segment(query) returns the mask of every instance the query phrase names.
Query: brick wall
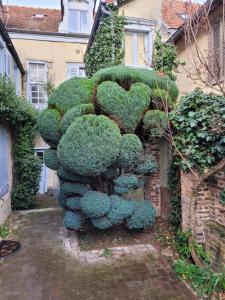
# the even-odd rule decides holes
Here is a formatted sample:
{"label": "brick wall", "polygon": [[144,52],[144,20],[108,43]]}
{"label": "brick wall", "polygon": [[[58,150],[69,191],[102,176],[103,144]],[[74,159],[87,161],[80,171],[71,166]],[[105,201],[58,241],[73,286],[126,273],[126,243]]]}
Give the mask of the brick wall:
{"label": "brick wall", "polygon": [[[162,215],[161,214],[161,210],[160,191],[160,172],[159,170],[150,176],[146,176],[145,186],[144,189],[144,193],[145,199],[151,199],[156,210],[158,216]],[[146,144],[145,147],[145,154],[152,154],[156,159],[158,163],[159,166],[160,164],[160,148],[158,143],[152,143],[150,144]]]}
{"label": "brick wall", "polygon": [[225,171],[220,171],[212,177],[207,180],[209,181],[202,183],[196,190],[196,180],[191,173],[181,173],[181,195],[182,217],[182,226],[183,230],[191,229],[198,243],[205,244],[207,249],[211,252],[212,257],[218,261],[218,253],[220,253],[225,261],[225,243],[222,242],[225,236],[225,206],[220,201],[220,194],[225,188]]}

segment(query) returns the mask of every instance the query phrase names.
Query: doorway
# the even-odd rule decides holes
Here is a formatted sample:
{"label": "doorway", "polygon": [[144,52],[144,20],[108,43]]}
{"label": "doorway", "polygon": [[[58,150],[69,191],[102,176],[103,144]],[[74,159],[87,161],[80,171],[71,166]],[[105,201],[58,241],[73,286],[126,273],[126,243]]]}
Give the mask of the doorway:
{"label": "doorway", "polygon": [[40,179],[39,185],[39,189],[38,193],[41,194],[45,194],[47,192],[48,186],[48,170],[43,161],[43,158],[45,149],[35,149],[35,152],[36,154],[40,159],[42,163],[42,167]]}

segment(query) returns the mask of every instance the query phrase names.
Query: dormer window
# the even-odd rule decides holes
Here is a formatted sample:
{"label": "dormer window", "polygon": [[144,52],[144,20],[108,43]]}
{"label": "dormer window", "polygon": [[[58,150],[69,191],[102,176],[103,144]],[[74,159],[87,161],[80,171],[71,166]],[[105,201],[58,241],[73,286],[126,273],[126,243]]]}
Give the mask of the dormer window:
{"label": "dormer window", "polygon": [[80,33],[87,33],[88,31],[88,11],[84,10],[69,9],[69,32]]}
{"label": "dormer window", "polygon": [[41,13],[35,13],[37,14],[33,14],[33,18],[36,19],[40,19],[41,20],[45,18],[43,17],[47,16]]}
{"label": "dormer window", "polygon": [[185,13],[177,13],[177,14],[184,22],[187,18],[187,14]]}

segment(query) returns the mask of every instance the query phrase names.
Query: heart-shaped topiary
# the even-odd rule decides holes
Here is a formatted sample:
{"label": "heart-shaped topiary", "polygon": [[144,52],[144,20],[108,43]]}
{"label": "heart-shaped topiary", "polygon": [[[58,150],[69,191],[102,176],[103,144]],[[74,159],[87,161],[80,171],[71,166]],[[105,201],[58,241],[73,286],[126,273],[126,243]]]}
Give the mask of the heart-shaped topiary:
{"label": "heart-shaped topiary", "polygon": [[151,98],[152,90],[146,85],[142,83],[136,83],[132,85],[128,92],[115,82],[105,81],[99,85],[97,92],[97,102],[100,106],[103,111],[119,125],[126,133],[129,132],[129,133],[134,132],[138,125],[142,119],[145,111],[149,108]]}

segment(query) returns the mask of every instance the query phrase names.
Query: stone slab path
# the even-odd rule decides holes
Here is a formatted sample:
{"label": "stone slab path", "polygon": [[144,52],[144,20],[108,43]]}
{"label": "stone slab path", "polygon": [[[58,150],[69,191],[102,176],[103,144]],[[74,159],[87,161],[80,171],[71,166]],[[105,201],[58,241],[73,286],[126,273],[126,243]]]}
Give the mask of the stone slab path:
{"label": "stone slab path", "polygon": [[20,215],[15,228],[10,238],[18,240],[22,243],[22,249],[17,254],[0,261],[0,300],[7,300],[128,300],[191,300],[197,299],[184,284],[180,282],[161,256],[159,256],[152,245],[142,245],[113,248],[110,258],[102,256],[103,250],[80,251],[76,234],[72,231],[64,230],[62,223],[62,212],[57,210]]}

